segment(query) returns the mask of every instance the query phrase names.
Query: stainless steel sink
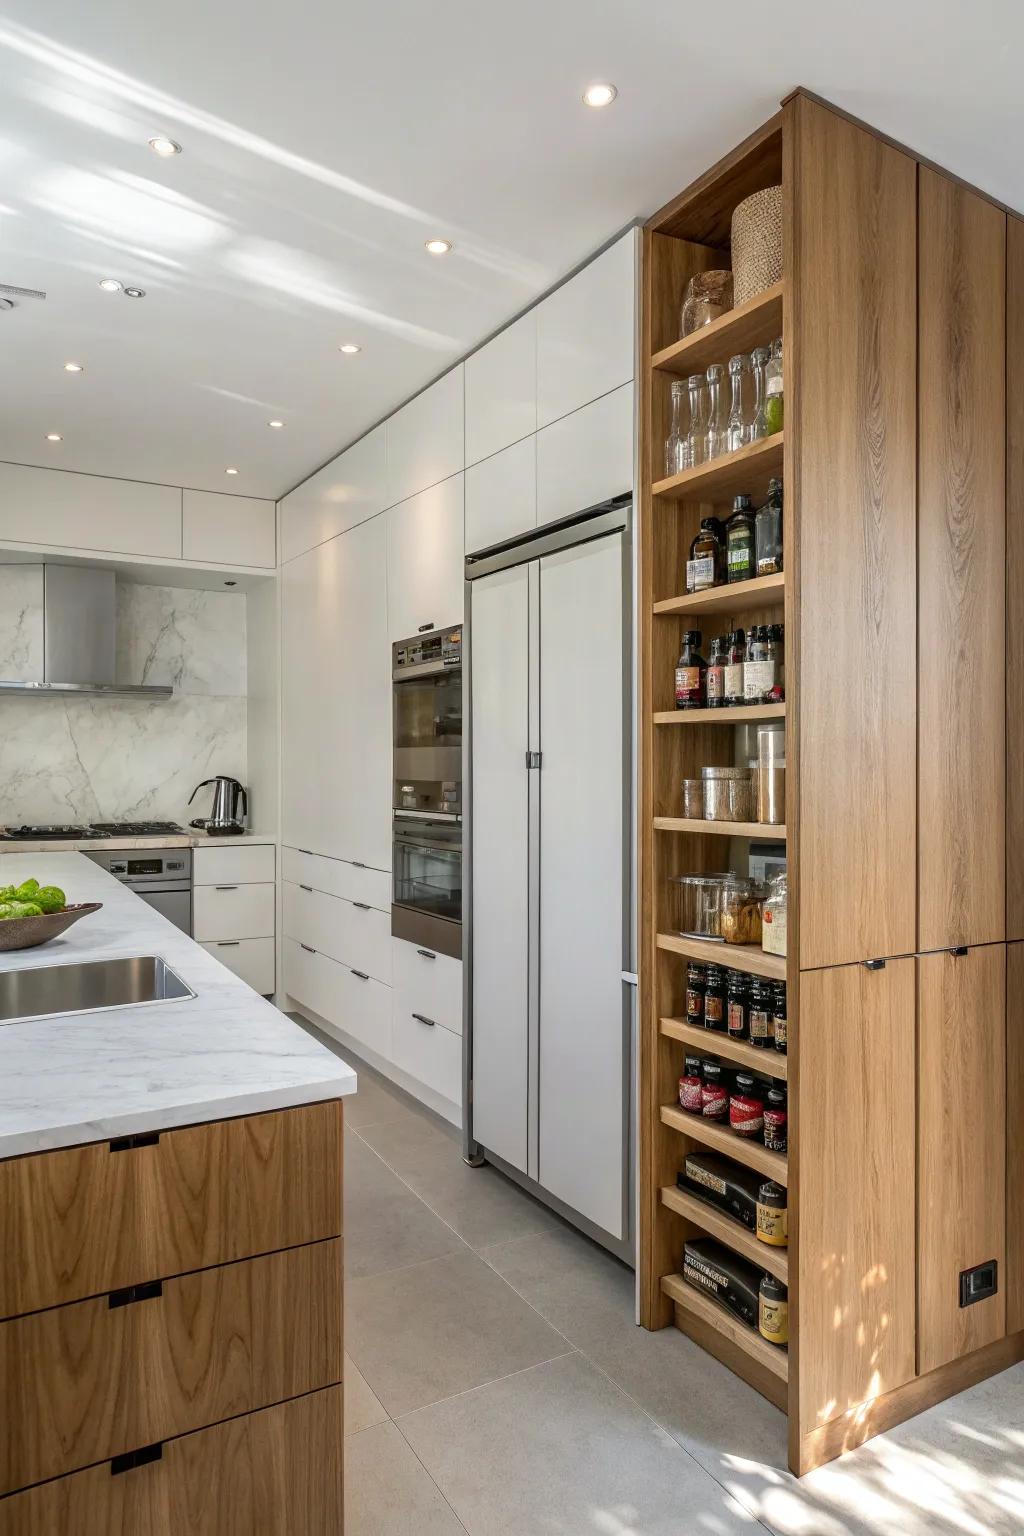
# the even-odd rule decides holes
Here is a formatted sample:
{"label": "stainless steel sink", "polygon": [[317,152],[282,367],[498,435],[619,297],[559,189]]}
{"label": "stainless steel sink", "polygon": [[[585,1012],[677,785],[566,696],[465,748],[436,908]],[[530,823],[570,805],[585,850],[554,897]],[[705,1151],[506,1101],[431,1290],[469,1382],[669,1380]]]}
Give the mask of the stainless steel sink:
{"label": "stainless steel sink", "polygon": [[194,998],[195,994],[159,956],[145,955],[85,962],[23,968],[0,972],[0,1023],[113,1009],[123,1007]]}

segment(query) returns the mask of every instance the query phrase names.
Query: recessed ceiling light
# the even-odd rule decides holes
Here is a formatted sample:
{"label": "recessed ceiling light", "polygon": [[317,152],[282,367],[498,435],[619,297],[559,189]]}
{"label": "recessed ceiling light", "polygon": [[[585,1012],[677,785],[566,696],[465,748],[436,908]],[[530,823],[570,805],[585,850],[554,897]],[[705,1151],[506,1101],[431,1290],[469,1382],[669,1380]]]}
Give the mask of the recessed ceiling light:
{"label": "recessed ceiling light", "polygon": [[112,278],[106,278],[99,281],[98,285],[104,292],[115,293],[122,291],[123,285],[118,279]]}
{"label": "recessed ceiling light", "polygon": [[159,135],[150,138],[147,143],[154,153],[163,158],[169,158],[182,152],[181,145],[166,136]]}
{"label": "recessed ceiling light", "polygon": [[70,361],[64,364],[64,371],[71,373],[80,373],[84,372],[84,366],[78,362]]}
{"label": "recessed ceiling light", "polygon": [[600,82],[589,85],[583,95],[583,102],[591,107],[598,108],[608,106],[617,96],[617,89],[613,84]]}
{"label": "recessed ceiling light", "polygon": [[131,298],[140,298],[145,297],[145,290],[135,286],[127,286],[124,290],[125,295]]}
{"label": "recessed ceiling light", "polygon": [[225,471],[226,475],[234,476],[238,475],[239,471],[236,467],[228,467]]}
{"label": "recessed ceiling light", "polygon": [[284,421],[277,419],[268,421],[268,427],[276,429],[282,429],[285,425]]}
{"label": "recessed ceiling light", "polygon": [[61,442],[63,439],[61,434],[57,433],[48,433],[46,436],[46,440],[50,442]]}
{"label": "recessed ceiling light", "polygon": [[433,255],[443,255],[448,253],[454,248],[450,241],[439,238],[426,240],[425,245],[427,251]]}
{"label": "recessed ceiling light", "polygon": [[347,343],[339,345],[339,350],[343,353],[349,355],[358,354],[361,350],[361,346],[354,343]]}

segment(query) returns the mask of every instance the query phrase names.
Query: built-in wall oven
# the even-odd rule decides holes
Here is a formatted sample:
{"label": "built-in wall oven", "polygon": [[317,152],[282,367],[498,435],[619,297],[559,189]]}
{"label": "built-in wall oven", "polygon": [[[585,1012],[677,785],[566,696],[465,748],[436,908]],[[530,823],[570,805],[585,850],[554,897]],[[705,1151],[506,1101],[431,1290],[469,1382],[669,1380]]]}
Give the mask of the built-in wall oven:
{"label": "built-in wall oven", "polygon": [[393,645],[393,885],[392,932],[397,936],[457,958],[461,956],[462,882],[462,628],[449,628],[422,633]]}

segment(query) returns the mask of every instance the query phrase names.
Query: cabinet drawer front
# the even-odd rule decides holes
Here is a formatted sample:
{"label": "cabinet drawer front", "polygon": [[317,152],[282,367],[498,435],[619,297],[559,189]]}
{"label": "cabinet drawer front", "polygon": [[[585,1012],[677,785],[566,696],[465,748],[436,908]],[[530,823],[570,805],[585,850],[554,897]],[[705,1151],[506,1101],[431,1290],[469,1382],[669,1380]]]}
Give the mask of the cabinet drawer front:
{"label": "cabinet drawer front", "polygon": [[415,1018],[406,998],[395,992],[392,1025],[392,1059],[398,1067],[457,1105],[462,1103],[462,1039],[450,1030],[437,1026],[432,1027]]}
{"label": "cabinet drawer front", "polygon": [[389,915],[364,903],[356,903],[310,888],[285,881],[283,885],[284,907],[284,931],[286,936],[322,952],[332,958],[389,985],[392,977],[392,942]]}
{"label": "cabinet drawer front", "polygon": [[193,937],[202,942],[214,940],[273,937],[275,929],[275,889],[273,884],[198,886],[193,893]]}
{"label": "cabinet drawer front", "polygon": [[391,900],[391,872],[317,854],[307,850],[285,847],[282,851],[282,876],[285,880],[352,901],[360,901],[390,914]]}
{"label": "cabinet drawer front", "polygon": [[340,1238],[165,1280],[158,1295],[126,1302],[120,1292],[0,1323],[0,1395],[8,1411],[0,1449],[0,1493],[5,1493],[191,1430],[339,1382],[342,1374],[342,1258]]}
{"label": "cabinet drawer front", "polygon": [[255,991],[265,997],[275,991],[275,947],[273,938],[209,941],[202,946]]}
{"label": "cabinet drawer front", "polygon": [[193,850],[193,876],[195,886],[273,882],[275,878],[275,849],[272,844],[247,846],[203,847]]}
{"label": "cabinet drawer front", "polygon": [[118,1150],[119,1142],[104,1142],[0,1162],[0,1317],[9,1317],[162,1277],[338,1235],[341,1229],[341,1108],[329,1102],[161,1133],[157,1143]]}
{"label": "cabinet drawer front", "polygon": [[291,939],[286,939],[283,948],[286,992],[314,1013],[387,1059],[391,1056],[391,988],[369,976],[364,979],[348,967]]}
{"label": "cabinet drawer front", "polygon": [[393,982],[395,990],[412,1011],[421,1013],[448,1030],[461,1034],[463,1015],[463,974],[461,961],[396,938],[392,940],[393,952]]}
{"label": "cabinet drawer front", "polygon": [[275,1536],[309,1536],[313,1533],[342,1531],[343,1388],[339,1385],[163,1443],[161,1457],[115,1477],[106,1463],[0,1500],[0,1536],[205,1536],[273,1532]]}

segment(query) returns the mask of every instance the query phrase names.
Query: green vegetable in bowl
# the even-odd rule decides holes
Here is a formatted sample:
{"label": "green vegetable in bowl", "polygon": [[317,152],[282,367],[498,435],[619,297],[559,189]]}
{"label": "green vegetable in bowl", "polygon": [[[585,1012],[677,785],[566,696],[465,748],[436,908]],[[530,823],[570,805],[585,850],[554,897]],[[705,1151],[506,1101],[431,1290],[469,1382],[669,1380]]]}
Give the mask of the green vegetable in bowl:
{"label": "green vegetable in bowl", "polygon": [[31,901],[10,900],[0,904],[0,920],[7,920],[42,915],[42,908],[38,903]]}
{"label": "green vegetable in bowl", "polygon": [[6,902],[14,898],[16,887],[12,885],[7,885],[0,888],[0,903]]}
{"label": "green vegetable in bowl", "polygon": [[39,889],[39,881],[33,878],[30,878],[22,883],[17,889],[15,893],[15,899],[23,901],[29,901],[34,899],[36,893]]}
{"label": "green vegetable in bowl", "polygon": [[66,904],[65,892],[60,888],[52,885],[42,887],[35,893],[34,900],[45,914],[57,913],[63,910]]}

